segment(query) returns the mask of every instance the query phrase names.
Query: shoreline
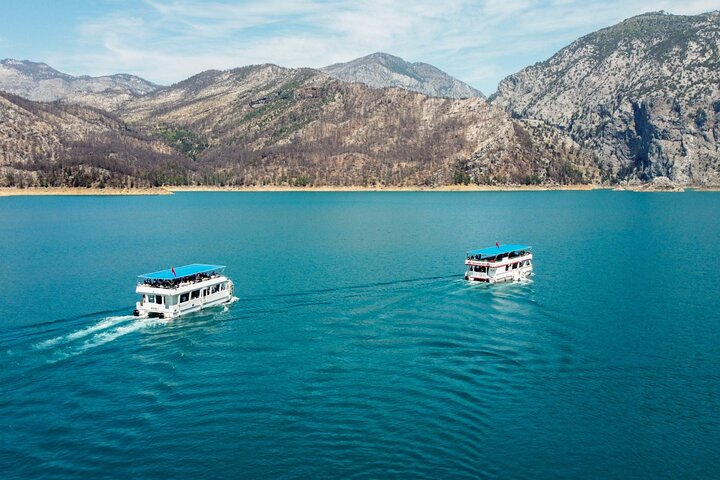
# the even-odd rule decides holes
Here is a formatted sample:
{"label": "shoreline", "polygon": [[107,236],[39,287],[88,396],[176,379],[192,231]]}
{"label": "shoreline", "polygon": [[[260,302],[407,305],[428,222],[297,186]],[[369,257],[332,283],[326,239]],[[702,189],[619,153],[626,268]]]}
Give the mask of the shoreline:
{"label": "shoreline", "polygon": [[119,196],[142,195],[170,195],[172,192],[161,187],[157,188],[102,188],[68,187],[31,187],[27,188],[7,187],[0,187],[0,197],[17,196]]}
{"label": "shoreline", "polygon": [[424,186],[371,186],[367,187],[359,186],[329,186],[307,187],[273,186],[249,186],[227,187],[205,186],[176,186],[162,187],[171,192],[235,192],[381,192],[385,191],[392,192],[417,192],[424,191],[431,192],[494,191],[538,191],[561,190],[588,190],[601,189],[606,187],[594,185],[542,186],[511,186],[461,185],[445,185],[436,187]]}
{"label": "shoreline", "polygon": [[125,188],[41,187],[20,188],[14,187],[0,187],[0,197],[17,196],[123,196],[146,195],[171,195],[175,193],[194,192],[518,192],[557,191],[587,191],[600,190],[646,192],[682,192],[686,191],[707,192],[720,192],[720,186],[702,187],[680,187],[672,189],[662,188],[648,188],[648,186],[637,186],[573,185],[558,185],[554,186],[534,185],[509,185],[499,186],[477,185],[446,185],[437,187],[413,186],[402,187],[394,186],[380,186],[364,187],[360,186],[344,187],[329,186],[315,187],[267,186],[168,186],[152,188]]}

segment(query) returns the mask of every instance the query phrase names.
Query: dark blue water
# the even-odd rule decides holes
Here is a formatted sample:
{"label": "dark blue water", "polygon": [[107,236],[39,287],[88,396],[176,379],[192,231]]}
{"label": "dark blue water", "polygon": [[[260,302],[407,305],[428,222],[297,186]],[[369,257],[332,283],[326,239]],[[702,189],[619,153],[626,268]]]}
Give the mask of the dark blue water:
{"label": "dark blue water", "polygon": [[[703,478],[720,478],[720,193],[650,194],[599,191],[593,192],[447,193],[193,193],[154,197],[13,197],[0,199],[0,477],[13,478]],[[131,318],[136,274],[193,262],[226,264],[240,301],[227,307],[172,321]],[[529,283],[497,286],[471,285],[462,280],[464,251],[498,242],[534,245],[536,273]]]}

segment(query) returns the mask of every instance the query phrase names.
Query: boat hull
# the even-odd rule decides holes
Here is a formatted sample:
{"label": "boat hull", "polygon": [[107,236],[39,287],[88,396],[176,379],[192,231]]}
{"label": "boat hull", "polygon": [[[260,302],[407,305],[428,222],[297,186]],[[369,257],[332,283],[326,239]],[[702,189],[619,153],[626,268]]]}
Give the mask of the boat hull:
{"label": "boat hull", "polygon": [[492,284],[496,283],[517,282],[529,277],[532,273],[532,266],[528,267],[524,267],[505,272],[501,272],[493,276],[488,276],[487,274],[483,274],[470,271],[466,272],[465,277],[466,280]]}

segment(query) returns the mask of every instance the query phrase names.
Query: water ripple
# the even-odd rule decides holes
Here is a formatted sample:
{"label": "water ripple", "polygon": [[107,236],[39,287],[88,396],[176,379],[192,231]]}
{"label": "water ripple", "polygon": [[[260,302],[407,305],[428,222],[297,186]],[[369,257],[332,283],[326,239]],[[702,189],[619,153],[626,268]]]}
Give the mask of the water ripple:
{"label": "water ripple", "polygon": [[[487,466],[494,425],[513,407],[513,416],[531,414],[519,407],[534,377],[562,372],[562,358],[572,357],[572,331],[543,311],[542,305],[532,299],[533,283],[485,288],[442,276],[240,299],[234,306],[170,321],[126,316],[95,316],[64,322],[61,329],[39,327],[33,332],[10,338],[7,356],[19,356],[32,380],[13,379],[14,397],[25,401],[0,404],[16,419],[36,415],[51,404],[43,393],[48,384],[65,385],[61,422],[54,422],[52,436],[63,437],[94,424],[105,425],[104,433],[91,440],[99,447],[81,458],[71,453],[53,466],[61,471],[96,473],[119,455],[144,455],[130,444],[151,437],[156,462],[171,462],[174,457],[166,453],[183,448],[187,441],[176,434],[197,435],[199,449],[211,457],[224,452],[203,450],[203,440],[209,436],[231,436],[236,444],[254,444],[258,463],[278,477],[286,477],[284,467],[299,462],[288,453],[294,451],[347,478],[401,477],[436,478],[446,472],[456,478],[492,478],[500,472]],[[71,452],[85,449],[67,443],[53,448]],[[119,471],[131,474],[133,469],[118,464]],[[313,469],[308,465],[305,474],[312,476]],[[83,374],[94,371],[94,380]]]}

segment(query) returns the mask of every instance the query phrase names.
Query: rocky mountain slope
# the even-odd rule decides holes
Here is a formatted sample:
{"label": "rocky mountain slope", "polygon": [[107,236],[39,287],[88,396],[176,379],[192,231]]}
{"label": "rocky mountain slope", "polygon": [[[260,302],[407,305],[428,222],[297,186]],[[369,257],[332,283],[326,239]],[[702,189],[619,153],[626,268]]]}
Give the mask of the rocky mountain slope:
{"label": "rocky mountain slope", "polygon": [[84,106],[53,103],[35,102],[5,93],[0,93],[0,186],[149,186],[172,182],[185,182],[193,167],[191,161],[164,143],[131,130],[121,121],[102,111]]}
{"label": "rocky mountain slope", "polygon": [[659,12],[638,16],[581,38],[559,52],[547,61],[529,67],[503,80],[491,101],[518,118],[539,120],[560,128],[597,155],[606,180],[647,181],[666,178],[680,184],[720,184],[720,11],[694,16],[677,16]]}
{"label": "rocky mountain slope", "polygon": [[71,103],[76,103],[109,110],[115,109],[121,104],[130,99],[157,90],[158,86],[141,78],[125,74],[119,74],[98,77],[82,76],[76,77],[58,71],[43,63],[5,59],[0,62],[0,91],[11,93],[30,100],[46,102],[60,100]]}
{"label": "rocky mountain slope", "polygon": [[501,183],[574,183],[597,180],[598,172],[591,158],[567,137],[513,120],[504,112],[478,97],[463,100],[436,98],[397,88],[377,90],[361,84],[342,82],[310,69],[287,69],[271,65],[260,65],[225,71],[207,71],[177,84],[126,103],[117,114],[135,128],[163,139],[194,160],[200,170],[198,181],[209,184],[367,185],[437,185],[461,182]]}
{"label": "rocky mountain slope", "polygon": [[344,63],[338,63],[322,68],[322,71],[335,78],[349,82],[359,82],[374,88],[398,87],[436,97],[462,98],[479,97],[484,97],[482,93],[431,65],[424,63],[410,63],[398,57],[383,53],[376,53]]}

